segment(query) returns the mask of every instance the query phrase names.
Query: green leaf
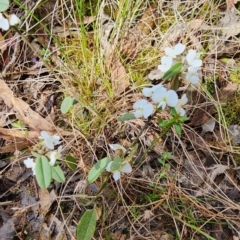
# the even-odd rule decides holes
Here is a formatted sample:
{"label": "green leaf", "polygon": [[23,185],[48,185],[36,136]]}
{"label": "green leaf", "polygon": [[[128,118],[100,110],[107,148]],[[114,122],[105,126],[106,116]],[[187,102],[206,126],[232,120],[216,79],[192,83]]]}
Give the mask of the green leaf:
{"label": "green leaf", "polygon": [[60,166],[59,165],[55,165],[57,166],[51,167],[52,171],[52,178],[57,181],[61,183],[64,182],[65,182],[65,177],[63,172]]}
{"label": "green leaf", "polygon": [[169,79],[175,76],[181,72],[183,65],[182,63],[177,63],[174,65],[164,74],[163,79],[164,81]]}
{"label": "green leaf", "polygon": [[161,128],[162,126],[164,128],[165,127],[172,126],[175,122],[176,121],[175,118],[172,118],[172,119],[165,121],[164,121],[159,124]]}
{"label": "green leaf", "polygon": [[125,121],[133,119],[135,119],[135,117],[133,113],[128,113],[126,114],[125,114],[122,116],[118,118],[118,121],[122,122]]}
{"label": "green leaf", "polygon": [[0,0],[0,12],[2,12],[6,11],[9,7],[9,0]]}
{"label": "green leaf", "polygon": [[38,183],[41,188],[45,188],[49,187],[50,184],[52,179],[51,166],[50,167],[49,162],[47,158],[48,157],[42,156],[40,157],[38,157],[36,163],[36,178]]}
{"label": "green leaf", "polygon": [[111,172],[117,171],[121,169],[124,164],[123,165],[123,161],[120,157],[116,156],[118,157],[115,157],[112,164],[111,165],[111,169],[110,167]]}
{"label": "green leaf", "polygon": [[63,101],[61,105],[61,112],[64,114],[66,114],[73,105],[75,99],[74,99],[70,97],[66,97]]}
{"label": "green leaf", "polygon": [[178,135],[181,135],[182,129],[181,125],[179,124],[175,124],[175,129]]}
{"label": "green leaf", "polygon": [[93,236],[95,231],[97,219],[97,211],[94,209],[90,210],[87,210],[82,216],[77,227],[77,240],[91,240],[91,239]]}
{"label": "green leaf", "polygon": [[12,127],[22,129],[24,126],[23,122],[19,120],[19,121],[14,122],[10,125],[12,125]]}
{"label": "green leaf", "polygon": [[107,164],[111,161],[111,158],[107,157],[105,158],[104,158],[97,162],[91,169],[88,174],[88,181],[90,184],[94,182],[102,173],[106,168]]}
{"label": "green leaf", "polygon": [[177,114],[177,112],[175,108],[171,107],[170,110],[171,115],[176,116]]}
{"label": "green leaf", "polygon": [[189,118],[184,116],[182,116],[178,119],[182,122],[184,122],[189,120]]}
{"label": "green leaf", "polygon": [[76,160],[72,155],[68,155],[67,157],[66,155],[66,162],[69,168],[74,171],[77,169],[77,165]]}

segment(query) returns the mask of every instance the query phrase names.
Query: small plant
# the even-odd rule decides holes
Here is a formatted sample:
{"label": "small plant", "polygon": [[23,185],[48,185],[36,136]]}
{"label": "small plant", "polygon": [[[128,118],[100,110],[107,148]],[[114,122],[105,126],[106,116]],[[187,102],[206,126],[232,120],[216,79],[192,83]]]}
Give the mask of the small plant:
{"label": "small plant", "polygon": [[[172,118],[168,120],[159,119],[159,126],[164,130],[163,135],[167,133],[173,126],[178,134],[181,135],[183,123],[189,119],[185,116],[186,112],[183,107],[188,101],[186,94],[183,94],[179,100],[176,91],[172,89],[168,89],[161,84],[159,84],[148,88],[143,88],[142,92],[145,97],[151,98],[152,102],[149,102],[145,99],[138,99],[133,105],[134,112],[121,116],[118,120],[123,121],[139,118],[143,118],[147,119],[152,115],[161,110],[165,110],[169,106]],[[163,80],[168,80],[172,78],[172,81],[180,81],[176,77],[181,73],[183,78],[191,84],[198,84],[199,80],[198,73],[202,64],[202,60],[200,60],[200,53],[197,53],[196,50],[190,49],[185,57],[180,55],[185,51],[186,46],[180,43],[172,48],[168,47],[164,50],[167,56],[162,56],[161,63],[158,68],[163,74]],[[94,182],[105,170],[112,173],[115,181],[119,180],[121,176],[121,173],[132,173],[132,168],[128,160],[123,159],[125,154],[126,154],[127,150],[118,144],[110,144],[110,146],[116,153],[114,158],[112,159],[108,157],[102,159],[93,166],[88,175],[88,179],[89,183]],[[162,157],[159,161],[160,163],[164,163],[165,167],[169,165],[164,162],[171,155],[167,154]],[[165,172],[161,172],[160,177],[161,178],[165,177]],[[66,109],[69,109],[71,105],[72,99],[69,99],[70,103]],[[149,122],[148,120],[143,128],[144,129]],[[179,83],[173,85],[178,87]],[[155,103],[156,107],[152,104]],[[131,145],[134,146],[135,142]]]}
{"label": "small plant", "polygon": [[[39,138],[40,142],[36,144],[33,148],[32,155],[36,158],[27,158],[24,162],[27,168],[31,168],[33,172],[33,175],[35,175],[38,183],[41,188],[48,188],[50,184],[53,179],[59,182],[64,182],[65,178],[64,174],[57,160],[62,160],[62,148],[59,135],[49,135],[46,131],[42,131]],[[59,147],[55,150],[56,145]]]}

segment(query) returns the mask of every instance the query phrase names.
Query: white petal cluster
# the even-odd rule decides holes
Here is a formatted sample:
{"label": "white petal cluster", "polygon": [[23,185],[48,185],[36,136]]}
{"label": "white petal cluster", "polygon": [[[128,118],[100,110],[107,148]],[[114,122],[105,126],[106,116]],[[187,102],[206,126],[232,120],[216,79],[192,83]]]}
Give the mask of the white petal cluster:
{"label": "white petal cluster", "polygon": [[61,143],[60,141],[60,137],[57,135],[56,134],[52,136],[50,135],[45,131],[41,131],[39,138],[40,139],[44,140],[41,143],[50,150],[53,150],[55,145],[57,145]]}
{"label": "white petal cluster", "polygon": [[133,108],[134,110],[135,108],[135,112],[133,112],[134,116],[136,117],[134,118],[139,118],[143,117],[147,119],[154,111],[153,105],[146,100],[145,99],[142,99],[138,100],[138,101],[134,103]]}
{"label": "white petal cluster", "polygon": [[10,26],[12,26],[16,25],[20,23],[20,19],[14,14],[12,14],[7,18],[4,17],[2,13],[0,13],[0,30],[1,28],[4,32],[5,31],[9,30]]}
{"label": "white petal cluster", "polygon": [[57,150],[51,151],[46,154],[47,156],[50,160],[49,164],[51,165],[49,166],[54,166],[56,162],[56,160],[57,160],[61,159],[62,155],[61,154],[62,150],[62,146],[59,146]]}
{"label": "white petal cluster", "polygon": [[36,174],[35,169],[36,164],[32,158],[26,158],[28,159],[24,160],[24,163],[27,168],[31,168],[33,172],[33,176],[34,175]]}
{"label": "white petal cluster", "polygon": [[[113,177],[115,181],[118,181],[120,179],[121,175],[121,173],[130,173],[132,172],[132,168],[129,162],[125,162],[125,163],[122,167],[122,168],[116,171],[111,171],[111,166],[113,162],[114,161],[110,161],[107,166],[105,171],[112,172],[113,173]],[[127,150],[122,146],[119,144],[109,144],[110,148],[115,151],[119,150],[123,151],[124,155],[125,154]]]}
{"label": "white petal cluster", "polygon": [[160,107],[164,110],[166,107],[167,106],[174,107],[177,105],[178,99],[177,93],[173,90],[167,90],[163,85],[159,84],[149,88],[144,88],[142,91],[145,97],[151,97],[153,102],[157,103],[159,109]]}
{"label": "white petal cluster", "polygon": [[186,46],[180,43],[176,44],[173,48],[167,47],[166,46],[165,51],[166,55],[172,58],[176,58],[176,56],[177,56],[184,52],[184,51],[186,47]]}
{"label": "white petal cluster", "polygon": [[184,105],[188,102],[188,98],[187,98],[186,94],[183,94],[181,98],[180,100],[179,98],[177,105],[176,104],[175,108],[178,114],[179,112],[180,116],[184,116],[186,113],[186,112],[183,108]]}
{"label": "white petal cluster", "polygon": [[186,80],[191,83],[194,84],[198,84],[199,80],[199,77],[198,72],[200,68],[202,65],[202,60],[200,58],[200,53],[197,53],[196,50],[189,49],[188,54],[186,56],[186,60],[188,64],[188,71],[186,75]]}
{"label": "white petal cluster", "polygon": [[[187,71],[186,76],[186,80],[191,83],[194,84],[198,84],[199,80],[199,73],[198,75],[199,70],[202,65],[202,61],[200,58],[200,54],[196,50],[190,49],[185,57],[186,63],[185,68],[189,70]],[[186,46],[180,43],[179,43],[172,47],[167,47],[165,48],[165,52],[166,56],[161,57],[161,63],[162,64],[158,65],[158,70],[160,70],[163,74],[167,72],[175,63],[179,62],[179,55],[183,53],[185,51],[186,47]],[[149,97],[146,93],[145,96]]]}
{"label": "white petal cluster", "polygon": [[177,105],[178,99],[177,93],[173,90],[168,90],[164,87],[157,89],[154,93],[152,97],[152,100],[158,104],[158,108],[160,108],[160,106],[163,110],[167,107],[165,106],[175,107]]}
{"label": "white petal cluster", "polygon": [[132,172],[132,168],[129,162],[126,162],[120,170],[112,172],[111,170],[111,166],[113,162],[112,160],[111,162],[109,162],[106,168],[106,171],[111,172],[113,173],[113,177],[115,181],[119,180],[121,176],[121,173],[130,173]]}
{"label": "white petal cluster", "polygon": [[115,151],[120,150],[122,151],[125,156],[126,151],[127,152],[126,148],[125,148],[119,144],[109,144],[110,148]]}

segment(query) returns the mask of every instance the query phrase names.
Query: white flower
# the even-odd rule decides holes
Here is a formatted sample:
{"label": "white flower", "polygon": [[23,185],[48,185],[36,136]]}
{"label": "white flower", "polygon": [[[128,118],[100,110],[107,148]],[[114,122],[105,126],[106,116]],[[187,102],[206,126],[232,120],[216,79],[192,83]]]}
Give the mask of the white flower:
{"label": "white flower", "polygon": [[152,96],[154,92],[155,91],[159,88],[163,87],[163,85],[161,84],[157,84],[159,85],[156,85],[150,88],[143,88],[142,91],[143,95],[147,97],[152,97]]}
{"label": "white flower", "polygon": [[163,56],[161,59],[161,65],[158,65],[158,69],[162,72],[164,73],[168,71],[171,67],[173,63],[173,61],[172,57],[167,56]]}
{"label": "white flower", "polygon": [[11,14],[8,19],[9,19],[9,24],[12,26],[16,25],[20,23],[20,19],[14,14]]}
{"label": "white flower", "polygon": [[36,164],[33,160],[32,158],[26,158],[28,159],[24,160],[24,163],[27,168],[31,168],[33,172],[33,176],[34,175],[36,174],[35,169]]}
{"label": "white flower", "polygon": [[0,13],[0,27],[2,30],[7,31],[9,28],[9,23],[7,19],[1,14],[3,13]]}
{"label": "white flower", "polygon": [[172,48],[169,47],[165,48],[165,51],[166,55],[167,55],[172,58],[175,58],[176,56],[181,54],[185,50],[186,46],[180,43],[179,43]]}
{"label": "white flower", "polygon": [[59,140],[60,140],[60,137],[59,136],[55,134],[56,135],[51,136],[45,131],[41,131],[41,136],[39,136],[39,139],[43,139],[43,140],[42,144],[48,148],[48,149],[53,150],[55,145],[57,145],[61,143]]}
{"label": "white flower", "polygon": [[145,99],[142,99],[138,100],[138,101],[134,103],[133,108],[137,111],[133,112],[133,113],[136,118],[142,118],[140,117],[148,118],[154,111],[153,105],[146,100]]}
{"label": "white flower", "polygon": [[189,65],[194,67],[197,68],[201,67],[202,65],[202,60],[200,60],[200,53],[197,53],[196,50],[191,50],[193,49],[189,50],[187,56],[186,54],[186,59]]}
{"label": "white flower", "polygon": [[158,89],[153,93],[152,99],[154,102],[159,103],[158,106],[158,108],[162,107],[163,111],[165,109],[167,105],[171,107],[175,107],[177,105],[178,99],[177,93],[173,90],[167,90],[167,89],[163,87]]}
{"label": "white flower", "polygon": [[197,84],[199,80],[199,77],[197,72],[198,68],[193,67],[190,67],[189,66],[188,71],[186,75],[186,80],[191,83],[193,84]]}
{"label": "white flower", "polygon": [[56,162],[57,159],[61,159],[62,155],[61,154],[62,150],[62,146],[60,146],[59,145],[58,150],[51,151],[46,154],[49,158],[50,160],[49,164],[50,166],[54,166]]}
{"label": "white flower", "polygon": [[175,108],[178,114],[179,112],[180,116],[184,116],[186,112],[183,108],[184,105],[188,102],[188,98],[187,98],[186,94],[183,94],[181,98],[182,99],[179,99],[177,104]]}
{"label": "white flower", "polygon": [[124,147],[119,144],[109,144],[110,148],[115,151],[120,150],[122,150],[123,154],[124,155],[127,151]]}
{"label": "white flower", "polygon": [[132,172],[132,168],[130,164],[129,162],[128,164],[128,162],[123,165],[123,166],[120,170],[112,172],[111,170],[111,166],[113,162],[112,160],[111,162],[109,162],[106,168],[106,171],[111,172],[113,173],[113,177],[115,181],[119,180],[121,176],[121,173],[130,173]]}

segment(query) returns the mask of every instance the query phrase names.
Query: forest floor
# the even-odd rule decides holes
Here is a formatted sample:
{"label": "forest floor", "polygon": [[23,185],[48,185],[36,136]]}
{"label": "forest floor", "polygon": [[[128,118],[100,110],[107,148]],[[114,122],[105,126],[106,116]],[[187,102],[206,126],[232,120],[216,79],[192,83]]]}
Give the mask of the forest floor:
{"label": "forest floor", "polygon": [[[240,96],[239,92],[240,72],[240,4],[239,0],[161,1],[150,0],[56,1],[23,1],[13,0],[5,14],[15,13],[22,22],[6,31],[0,30],[1,69],[0,90],[0,240],[15,239],[27,240],[40,239],[73,239],[84,240],[92,237],[81,237],[89,231],[88,227],[79,229],[79,222],[84,213],[93,209],[97,212],[96,226],[92,239],[135,240],[146,239],[171,240],[178,239],[189,240],[211,239],[219,240],[240,239]],[[119,121],[119,117],[134,111],[133,104],[144,97],[141,89],[162,83],[166,88],[171,87],[171,79],[165,82],[158,68],[166,49],[179,43],[185,44],[186,50],[193,49],[200,53],[202,63],[198,86],[187,82],[183,74],[176,75],[180,86],[175,89],[179,98],[185,93],[189,101],[184,107],[188,120],[183,123],[181,135],[173,125],[166,130],[159,122],[171,119],[169,108],[157,112],[147,119],[130,117],[127,121]],[[39,171],[34,175],[32,169],[25,167],[24,160],[37,157],[34,152],[39,151],[39,137],[42,131],[59,136],[63,150],[57,164],[61,167],[64,177],[54,181],[46,188],[39,186]],[[89,181],[89,172],[95,164],[106,157],[114,158],[114,152],[109,144],[119,144],[127,150],[127,158],[132,168],[131,173],[122,174],[119,180],[115,181],[110,172],[103,171],[93,181]]]}

